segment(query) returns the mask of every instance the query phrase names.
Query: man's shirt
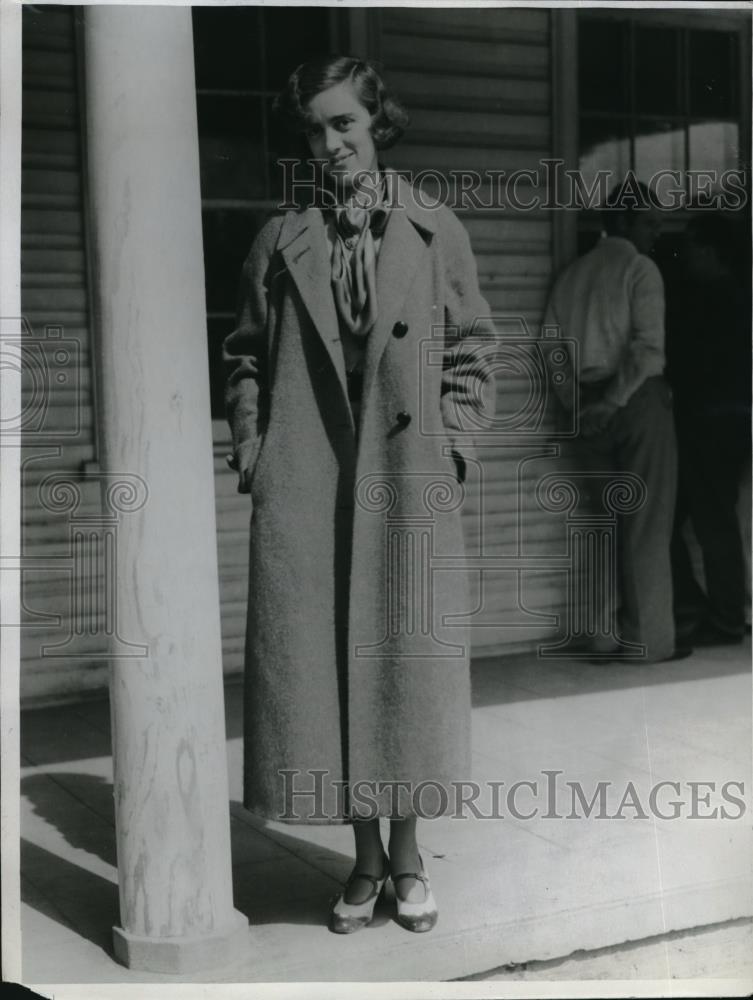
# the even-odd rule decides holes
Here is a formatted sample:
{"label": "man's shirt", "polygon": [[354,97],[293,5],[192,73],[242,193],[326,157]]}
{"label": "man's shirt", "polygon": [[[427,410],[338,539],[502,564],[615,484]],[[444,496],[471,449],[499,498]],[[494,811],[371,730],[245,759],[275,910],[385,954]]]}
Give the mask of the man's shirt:
{"label": "man's shirt", "polygon": [[665,365],[664,294],[663,280],[655,263],[648,257],[640,253],[630,241],[621,237],[606,236],[592,250],[569,265],[557,279],[547,306],[545,324],[560,326],[563,338],[571,338],[579,344],[579,370],[576,375],[580,383],[592,383],[609,380],[604,393],[604,399],[620,406],[625,405],[637,388],[650,376],[662,374]]}

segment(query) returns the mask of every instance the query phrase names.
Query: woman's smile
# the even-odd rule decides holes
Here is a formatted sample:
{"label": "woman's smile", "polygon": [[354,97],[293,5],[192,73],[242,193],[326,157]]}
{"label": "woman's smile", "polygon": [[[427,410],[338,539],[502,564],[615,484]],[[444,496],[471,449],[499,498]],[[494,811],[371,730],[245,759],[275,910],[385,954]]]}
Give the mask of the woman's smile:
{"label": "woman's smile", "polygon": [[371,114],[360,102],[351,84],[346,80],[317,94],[309,103],[307,110],[308,121],[306,134],[313,157],[323,161],[325,171],[347,189],[357,183],[359,175],[372,174],[377,170],[377,152],[371,133]]}

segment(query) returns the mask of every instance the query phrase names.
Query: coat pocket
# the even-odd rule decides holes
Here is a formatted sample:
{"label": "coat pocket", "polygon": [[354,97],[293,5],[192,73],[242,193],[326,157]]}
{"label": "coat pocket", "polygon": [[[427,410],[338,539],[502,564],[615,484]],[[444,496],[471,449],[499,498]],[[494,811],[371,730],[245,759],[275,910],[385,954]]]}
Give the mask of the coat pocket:
{"label": "coat pocket", "polygon": [[236,446],[232,454],[226,456],[227,465],[239,474],[239,479],[237,491],[241,493],[250,493],[258,464],[263,441],[263,437],[259,437],[241,442]]}
{"label": "coat pocket", "polygon": [[453,447],[451,454],[452,459],[455,466],[457,482],[461,484],[465,482],[466,478],[466,461],[462,454],[457,449]]}

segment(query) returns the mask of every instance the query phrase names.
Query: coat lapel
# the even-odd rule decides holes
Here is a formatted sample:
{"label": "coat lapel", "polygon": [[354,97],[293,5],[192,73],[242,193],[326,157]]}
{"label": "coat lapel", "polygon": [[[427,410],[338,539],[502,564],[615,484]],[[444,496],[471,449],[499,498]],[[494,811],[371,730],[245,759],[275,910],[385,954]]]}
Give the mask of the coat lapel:
{"label": "coat lapel", "polygon": [[[374,381],[381,356],[395,323],[399,318],[417,271],[436,231],[436,223],[432,213],[415,202],[410,185],[394,171],[387,171],[393,203],[378,256],[376,277],[378,304],[377,321],[367,337],[364,378],[364,402]],[[331,264],[323,217],[317,208],[286,215],[281,231],[278,246],[310,317],[329,355],[346,399],[347,389],[344,358],[335,303],[331,290]]]}
{"label": "coat lapel", "polygon": [[395,323],[399,319],[418,268],[427,252],[436,226],[430,212],[416,203],[409,184],[394,171],[388,171],[389,182],[396,186],[397,193],[384,234],[378,257],[376,278],[378,303],[377,321],[368,336],[365,360],[364,387],[364,400],[368,395],[376,374],[381,356]]}
{"label": "coat lapel", "polygon": [[315,209],[309,209],[301,213],[291,213],[286,216],[281,230],[278,246],[314,325],[329,355],[346,398],[347,392],[344,357],[341,342],[337,314],[331,287],[330,256],[322,213]]}

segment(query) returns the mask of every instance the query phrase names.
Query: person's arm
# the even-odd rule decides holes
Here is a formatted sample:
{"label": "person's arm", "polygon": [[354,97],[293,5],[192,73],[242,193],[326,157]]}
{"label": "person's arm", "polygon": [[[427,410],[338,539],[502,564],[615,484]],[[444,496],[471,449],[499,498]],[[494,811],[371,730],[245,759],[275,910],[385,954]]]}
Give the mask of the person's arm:
{"label": "person's arm", "polygon": [[617,370],[606,386],[600,399],[583,407],[580,413],[580,433],[587,438],[599,433],[606,428],[617,411],[627,403],[633,394],[648,377],[663,373],[665,361],[664,345],[665,341],[664,317],[665,305],[663,280],[657,266],[646,256],[638,255],[627,277],[631,319],[630,336]]}
{"label": "person's arm", "polygon": [[494,330],[489,307],[479,289],[476,264],[467,231],[453,215],[443,233],[446,294],[445,305],[445,332],[442,383],[440,404],[443,422],[451,442],[459,479],[463,481],[465,474],[465,450],[474,445],[474,433],[482,422],[481,417],[493,410],[494,402],[493,376],[488,359],[489,355],[483,351],[483,340],[488,337],[490,352],[494,349]]}
{"label": "person's arm", "polygon": [[631,317],[631,329],[630,338],[617,370],[604,391],[604,402],[616,409],[625,405],[646,378],[663,373],[665,362],[665,301],[663,280],[656,264],[646,256],[639,254],[628,276]]}
{"label": "person's arm", "polygon": [[239,473],[238,492],[249,493],[251,478],[261,442],[263,415],[260,402],[266,379],[267,348],[268,273],[280,226],[280,218],[272,218],[257,235],[243,267],[239,287],[235,329],[222,342],[222,357],[226,378],[224,399],[226,416],[232,432],[233,454],[228,457],[228,464]]}

